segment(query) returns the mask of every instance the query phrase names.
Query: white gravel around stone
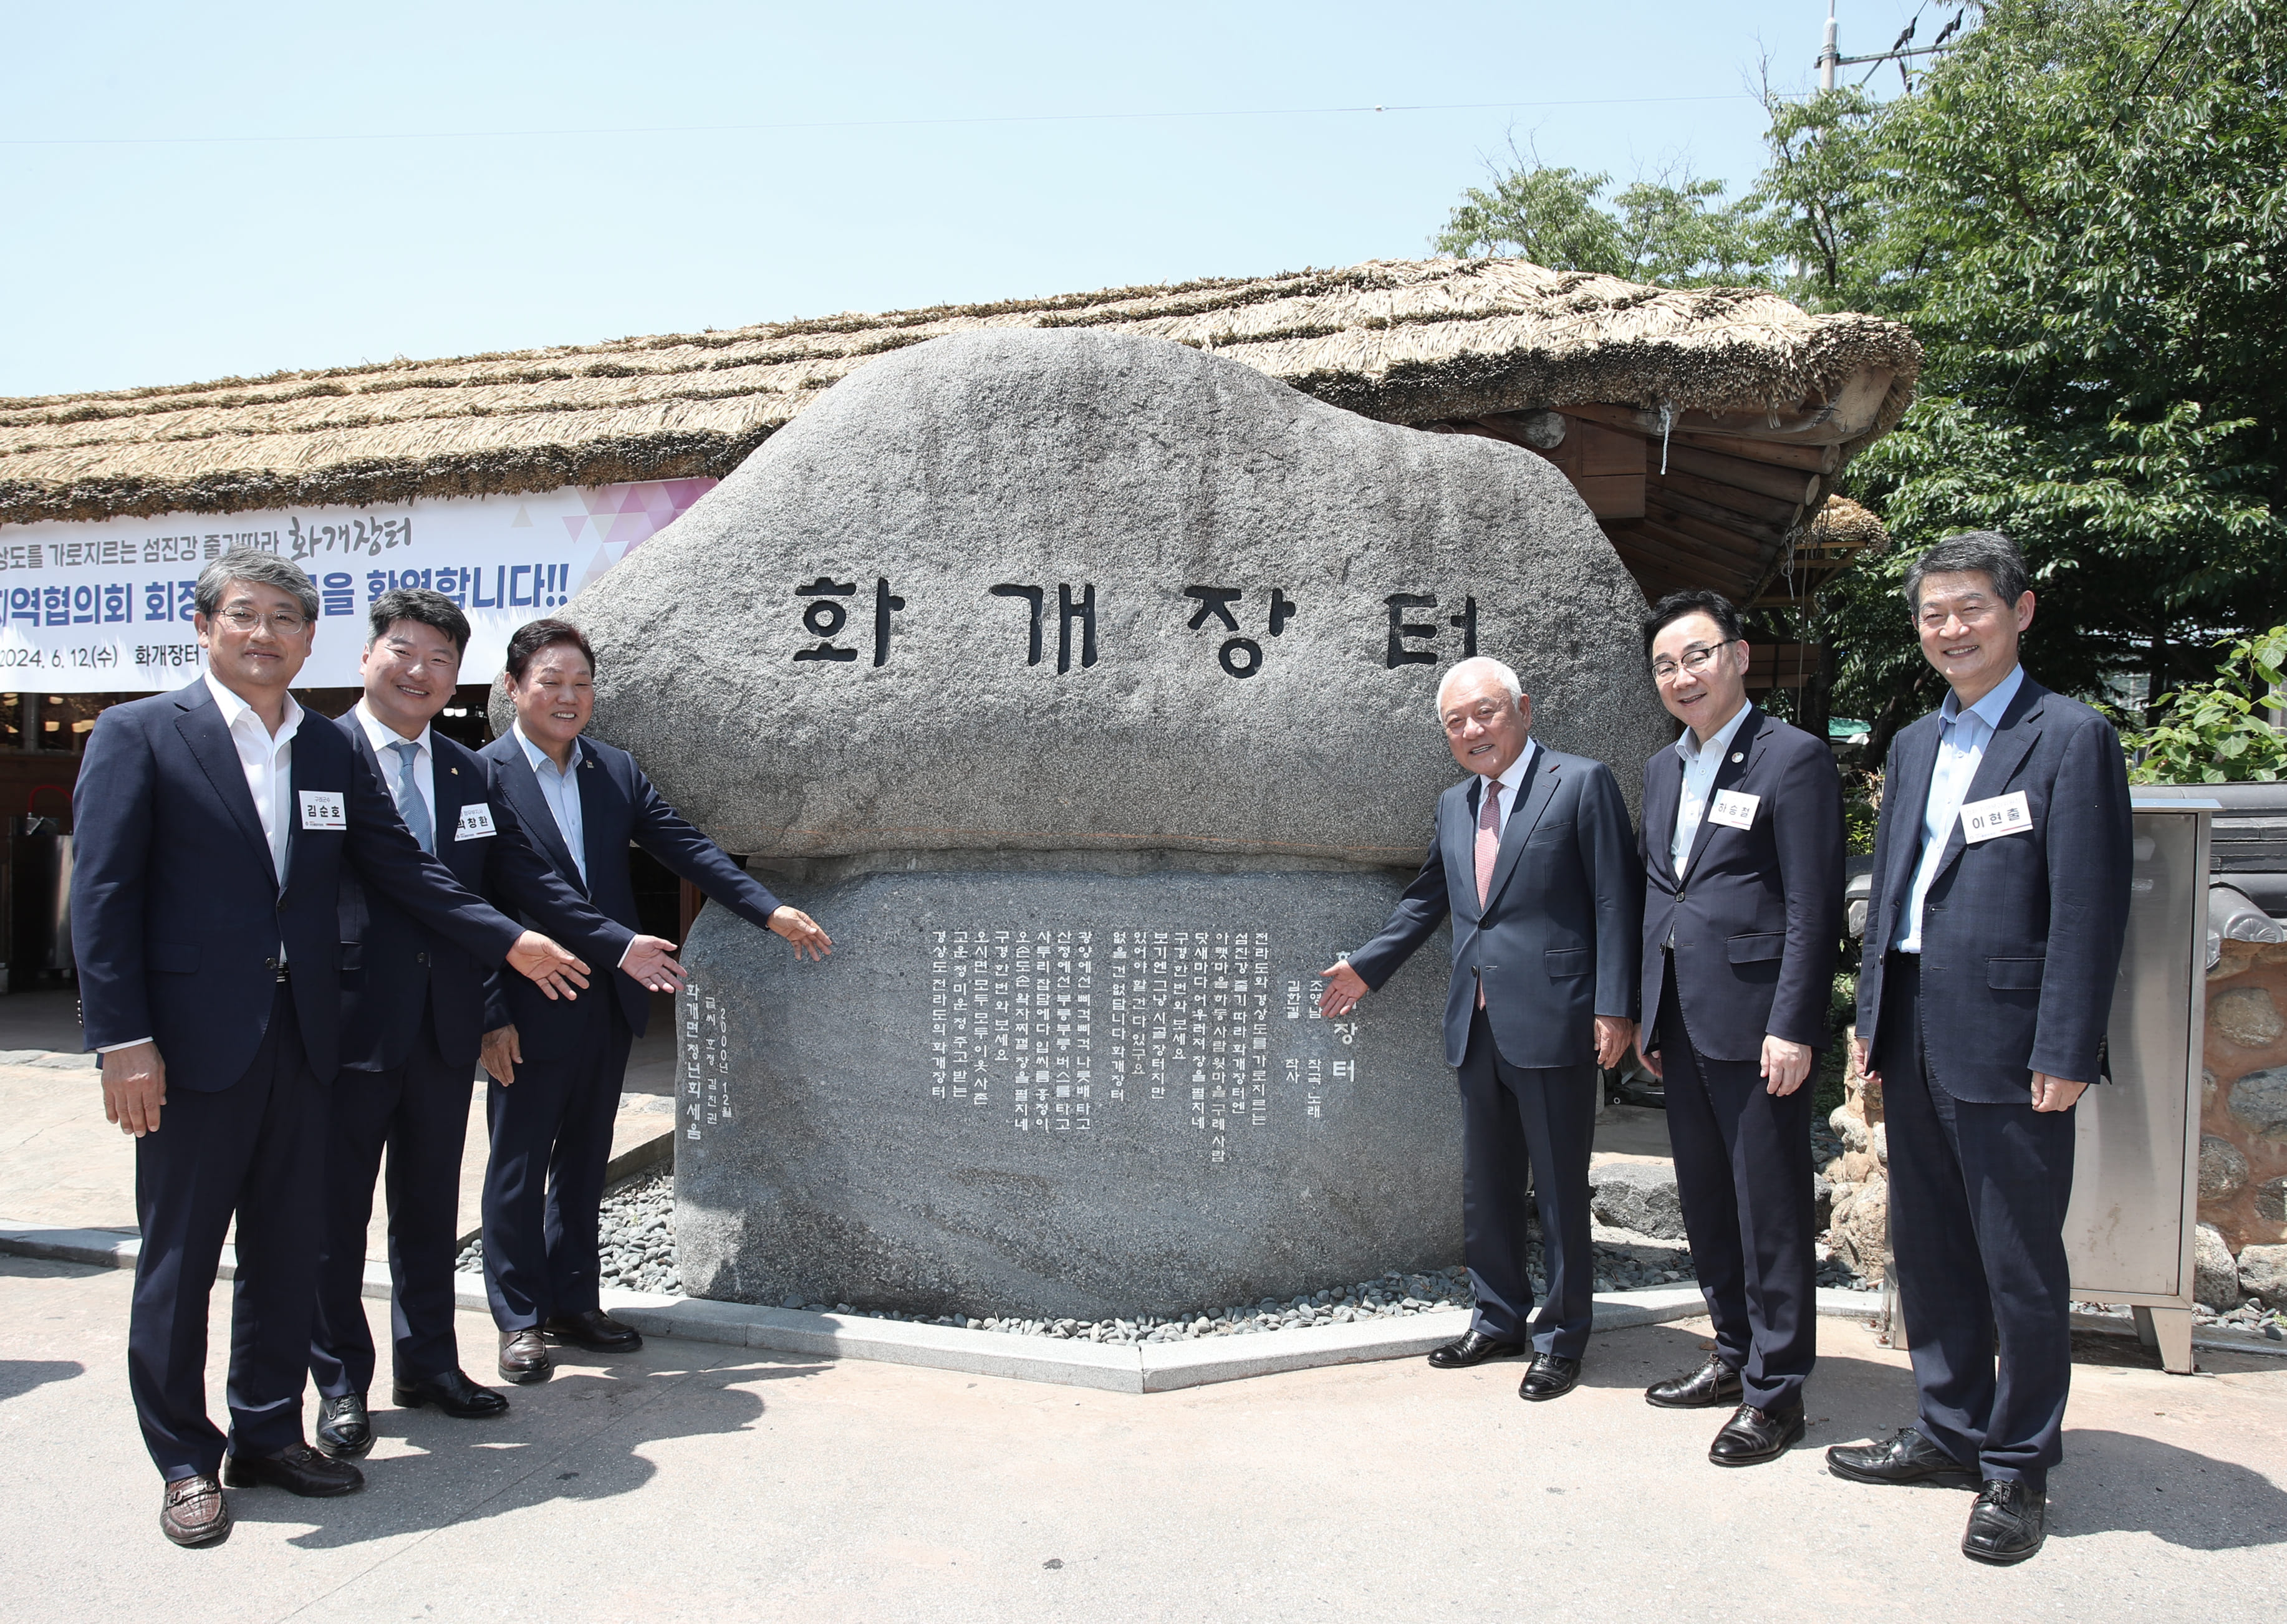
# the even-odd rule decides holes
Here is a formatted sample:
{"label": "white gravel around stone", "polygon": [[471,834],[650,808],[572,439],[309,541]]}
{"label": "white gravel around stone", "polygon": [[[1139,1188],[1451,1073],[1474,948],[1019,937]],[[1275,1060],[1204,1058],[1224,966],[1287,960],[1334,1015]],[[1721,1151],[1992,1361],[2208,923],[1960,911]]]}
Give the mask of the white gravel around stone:
{"label": "white gravel around stone", "polygon": [[[1466,1270],[1452,1268],[1433,1272],[1391,1271],[1377,1279],[1287,1298],[1199,1310],[1170,1316],[1141,1315],[1094,1320],[1009,1318],[958,1313],[932,1316],[788,1298],[773,1307],[1115,1344],[1168,1342],[1405,1317],[1470,1306],[1474,1301]],[[682,1290],[673,1252],[673,1173],[661,1170],[607,1192],[600,1211],[601,1284],[610,1287],[675,1295]],[[1603,1229],[1593,1247],[1595,1292],[1611,1293],[1690,1281],[1697,1278],[1684,1245]],[[1818,1284],[1872,1291],[1874,1287],[1830,1255],[1820,1244]],[[465,1248],[455,1265],[465,1273],[482,1270],[482,1248],[479,1240]],[[1543,1288],[1545,1276],[1537,1233],[1529,1252],[1536,1292]]]}

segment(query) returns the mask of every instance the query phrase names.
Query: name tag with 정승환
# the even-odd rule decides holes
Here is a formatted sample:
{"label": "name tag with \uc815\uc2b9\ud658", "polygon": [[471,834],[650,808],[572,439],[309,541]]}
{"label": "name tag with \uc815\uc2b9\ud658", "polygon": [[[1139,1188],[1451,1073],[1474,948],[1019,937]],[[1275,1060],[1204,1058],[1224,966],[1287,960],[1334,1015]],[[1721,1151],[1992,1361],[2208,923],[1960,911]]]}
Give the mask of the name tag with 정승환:
{"label": "name tag with \uc815\uc2b9\ud658", "polygon": [[1964,804],[1961,811],[1961,821],[1966,843],[1974,844],[2002,836],[2030,830],[2033,827],[2025,792],[2020,791]]}
{"label": "name tag with \uc815\uc2b9\ud658", "polygon": [[344,832],[346,826],[344,795],[340,791],[303,790],[298,793],[302,829],[306,832]]}
{"label": "name tag with \uc815\uc2b9\ud658", "polygon": [[459,841],[494,836],[497,831],[487,803],[474,803],[464,805],[461,810],[457,820],[455,839]]}
{"label": "name tag with \uc815\uc2b9\ud658", "polygon": [[1760,803],[1760,796],[1722,789],[1715,793],[1708,815],[1709,820],[1716,824],[1744,830],[1750,828]]}

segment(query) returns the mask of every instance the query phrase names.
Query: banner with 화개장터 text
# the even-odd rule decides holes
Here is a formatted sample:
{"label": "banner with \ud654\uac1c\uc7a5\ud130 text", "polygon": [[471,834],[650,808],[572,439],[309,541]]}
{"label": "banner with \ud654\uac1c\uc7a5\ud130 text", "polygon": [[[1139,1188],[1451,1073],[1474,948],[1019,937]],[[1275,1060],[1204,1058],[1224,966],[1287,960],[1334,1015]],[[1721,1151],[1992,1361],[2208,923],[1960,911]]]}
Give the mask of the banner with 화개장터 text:
{"label": "banner with \ud654\uac1c\uc7a5\ud130 text", "polygon": [[202,668],[193,617],[193,585],[204,564],[232,546],[253,546],[299,563],[317,584],[321,606],[314,649],[296,686],[356,686],[371,601],[390,588],[420,586],[441,591],[464,610],[473,632],[462,668],[463,683],[487,682],[501,669],[508,637],[522,623],[558,612],[578,590],[667,526],[715,485],[713,479],[692,479],[349,508],[317,508],[0,526],[0,690],[62,693],[156,692],[182,685]]}

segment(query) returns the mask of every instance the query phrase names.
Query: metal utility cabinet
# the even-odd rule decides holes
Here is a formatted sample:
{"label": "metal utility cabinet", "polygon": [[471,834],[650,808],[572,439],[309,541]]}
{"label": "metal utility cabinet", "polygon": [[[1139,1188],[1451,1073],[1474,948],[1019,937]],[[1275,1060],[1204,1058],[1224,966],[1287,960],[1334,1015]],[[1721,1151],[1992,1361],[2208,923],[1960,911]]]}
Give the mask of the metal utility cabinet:
{"label": "metal utility cabinet", "polygon": [[2131,1305],[2141,1338],[2159,1349],[2164,1368],[2182,1374],[2192,1372],[2197,1176],[2205,992],[2208,872],[2214,801],[2181,796],[2136,796],[2133,803],[2134,840],[2129,923],[2109,1028],[2109,1082],[2087,1089],[2078,1104],[2075,1184],[2064,1232],[2075,1299]]}

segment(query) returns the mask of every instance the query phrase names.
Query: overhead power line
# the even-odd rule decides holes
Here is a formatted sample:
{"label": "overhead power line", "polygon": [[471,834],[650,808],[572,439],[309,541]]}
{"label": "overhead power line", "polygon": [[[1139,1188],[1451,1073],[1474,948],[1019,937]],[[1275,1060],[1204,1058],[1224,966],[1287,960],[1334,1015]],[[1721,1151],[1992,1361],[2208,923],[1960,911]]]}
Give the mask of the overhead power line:
{"label": "overhead power line", "polygon": [[896,119],[804,121],[728,124],[536,128],[533,129],[180,136],[0,137],[0,147],[164,146],[326,142],[503,139],[563,137],[740,133],[1059,123],[1319,116],[1666,104],[1758,99],[1744,91],[1720,94],[1438,104],[1394,104],[1270,108],[1141,111],[1060,114],[1012,114]]}

